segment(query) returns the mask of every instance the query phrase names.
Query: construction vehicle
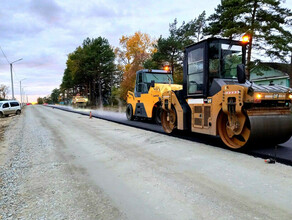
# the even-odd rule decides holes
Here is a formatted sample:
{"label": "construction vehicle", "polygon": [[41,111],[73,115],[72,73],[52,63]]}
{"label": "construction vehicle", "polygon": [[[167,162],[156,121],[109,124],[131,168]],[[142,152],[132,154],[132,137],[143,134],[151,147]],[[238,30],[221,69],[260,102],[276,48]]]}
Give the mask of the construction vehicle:
{"label": "construction vehicle", "polygon": [[80,94],[75,95],[77,96],[73,96],[72,102],[72,106],[75,108],[84,108],[87,104],[88,100],[89,99],[83,96],[80,96]]}
{"label": "construction vehicle", "polygon": [[134,118],[141,119],[153,119],[156,123],[160,124],[161,106],[161,97],[162,93],[168,91],[172,90],[174,91],[182,89],[182,85],[173,84],[172,72],[168,70],[158,70],[144,69],[136,72],[136,82],[134,92],[128,91],[127,96],[127,104],[126,115],[128,120],[134,120]]}
{"label": "construction vehicle", "polygon": [[275,145],[286,142],[292,136],[292,116],[291,111],[292,89],[282,86],[277,85],[261,86],[246,80],[245,69],[245,65],[246,41],[238,41],[214,38],[211,38],[186,47],[185,52],[184,64],[183,89],[178,91],[168,91],[163,93],[161,102],[162,104],[161,123],[163,128],[166,133],[171,133],[176,130],[188,130],[194,132],[216,136],[219,135],[222,141],[229,147],[235,149],[240,149],[244,148],[252,143],[266,143]]}

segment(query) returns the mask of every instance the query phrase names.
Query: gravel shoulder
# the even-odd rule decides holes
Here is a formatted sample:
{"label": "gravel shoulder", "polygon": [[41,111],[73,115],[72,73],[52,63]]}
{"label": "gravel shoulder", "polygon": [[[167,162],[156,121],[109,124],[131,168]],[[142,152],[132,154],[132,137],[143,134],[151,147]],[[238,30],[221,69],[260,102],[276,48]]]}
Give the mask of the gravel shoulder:
{"label": "gravel shoulder", "polygon": [[0,118],[0,166],[2,166],[5,162],[6,155],[7,149],[7,147],[4,142],[4,135],[5,131],[8,127],[10,123],[14,118],[19,116],[15,116],[13,117],[8,117]]}
{"label": "gravel shoulder", "polygon": [[10,153],[6,156],[6,163],[1,167],[0,176],[1,197],[0,204],[0,214],[3,219],[160,219],[291,219],[292,213],[291,207],[292,201],[292,167],[279,164],[265,164],[263,160],[246,155],[207,145],[134,128],[59,110],[38,106],[29,106],[23,115],[13,121],[4,136],[4,142],[8,147]]}
{"label": "gravel shoulder", "polygon": [[70,162],[72,158],[59,154],[59,146],[54,143],[53,134],[43,126],[42,118],[38,116],[34,109],[38,107],[32,107],[23,113],[19,118],[15,119],[5,133],[3,142],[7,147],[9,152],[6,156],[6,163],[1,167],[0,174],[0,186],[1,190],[0,197],[0,219],[123,219],[123,215],[111,203],[110,199],[105,195],[101,189],[87,181],[87,176],[83,169],[75,166]]}

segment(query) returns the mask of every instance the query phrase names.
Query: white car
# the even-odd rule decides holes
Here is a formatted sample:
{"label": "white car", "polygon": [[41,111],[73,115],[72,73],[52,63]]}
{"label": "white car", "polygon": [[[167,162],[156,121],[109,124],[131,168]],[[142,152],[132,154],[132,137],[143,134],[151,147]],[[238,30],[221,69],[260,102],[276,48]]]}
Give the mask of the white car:
{"label": "white car", "polygon": [[6,101],[0,101],[0,117],[9,116],[10,114],[14,114],[18,115],[21,114],[21,107],[18,101],[14,100],[8,100]]}

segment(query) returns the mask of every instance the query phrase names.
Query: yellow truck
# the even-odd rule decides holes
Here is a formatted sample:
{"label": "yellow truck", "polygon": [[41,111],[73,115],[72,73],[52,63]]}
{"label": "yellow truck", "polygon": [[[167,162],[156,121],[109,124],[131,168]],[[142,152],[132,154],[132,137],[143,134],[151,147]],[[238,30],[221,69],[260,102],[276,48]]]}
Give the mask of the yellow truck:
{"label": "yellow truck", "polygon": [[163,92],[170,91],[182,90],[182,85],[174,84],[173,83],[172,71],[160,70],[143,69],[136,73],[136,82],[134,92],[128,91],[127,98],[127,104],[126,115],[128,120],[132,120],[141,118],[152,119],[157,123],[160,124],[161,104],[161,97]]}

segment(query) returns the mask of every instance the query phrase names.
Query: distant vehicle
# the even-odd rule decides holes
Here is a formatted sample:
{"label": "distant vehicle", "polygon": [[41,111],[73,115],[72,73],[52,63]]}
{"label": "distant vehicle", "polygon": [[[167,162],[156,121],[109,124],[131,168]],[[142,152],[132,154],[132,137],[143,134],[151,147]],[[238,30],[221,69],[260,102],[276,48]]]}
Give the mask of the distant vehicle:
{"label": "distant vehicle", "polygon": [[73,96],[72,104],[74,108],[85,107],[87,105],[88,99],[86,97],[82,96],[81,97],[78,93],[76,96]]}
{"label": "distant vehicle", "polygon": [[32,105],[32,103],[26,103],[27,107],[29,105]]}
{"label": "distant vehicle", "polygon": [[9,100],[5,101],[0,101],[0,117],[6,117],[10,115],[10,114],[14,114],[18,115],[21,114],[21,107],[18,101],[14,100]]}

